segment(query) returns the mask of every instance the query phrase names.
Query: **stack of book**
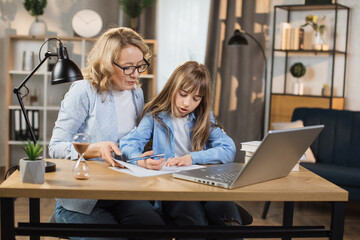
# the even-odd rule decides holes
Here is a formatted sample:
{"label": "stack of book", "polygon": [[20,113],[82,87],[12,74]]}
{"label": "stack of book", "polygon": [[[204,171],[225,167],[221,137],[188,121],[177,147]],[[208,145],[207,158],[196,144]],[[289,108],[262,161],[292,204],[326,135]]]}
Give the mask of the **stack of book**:
{"label": "stack of book", "polygon": [[250,142],[245,142],[241,143],[241,148],[240,150],[245,152],[245,165],[248,162],[258,147],[261,143],[261,141],[248,141]]}
{"label": "stack of book", "polygon": [[304,48],[304,29],[299,27],[292,27],[291,23],[284,22],[280,24],[281,38],[281,47],[279,47],[283,50],[303,50]]}
{"label": "stack of book", "polygon": [[[240,150],[245,152],[245,163],[246,165],[251,158],[253,154],[254,154],[258,147],[261,143],[261,141],[248,141],[250,142],[245,142],[241,143],[241,148]],[[300,159],[298,163],[296,164],[292,170],[293,171],[299,171],[299,163],[300,161],[305,159],[305,153]]]}

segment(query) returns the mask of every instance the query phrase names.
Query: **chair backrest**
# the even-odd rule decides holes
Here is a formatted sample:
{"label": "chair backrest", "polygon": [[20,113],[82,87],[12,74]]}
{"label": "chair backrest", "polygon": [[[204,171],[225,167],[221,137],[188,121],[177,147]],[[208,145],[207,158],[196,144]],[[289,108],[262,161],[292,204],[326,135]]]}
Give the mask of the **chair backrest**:
{"label": "chair backrest", "polygon": [[323,163],[334,164],[342,166],[360,167],[360,112],[356,111],[313,108],[298,108],[294,110],[292,117],[292,121],[301,120],[304,122],[304,126],[323,124],[326,126],[311,146],[313,152],[317,162]]}

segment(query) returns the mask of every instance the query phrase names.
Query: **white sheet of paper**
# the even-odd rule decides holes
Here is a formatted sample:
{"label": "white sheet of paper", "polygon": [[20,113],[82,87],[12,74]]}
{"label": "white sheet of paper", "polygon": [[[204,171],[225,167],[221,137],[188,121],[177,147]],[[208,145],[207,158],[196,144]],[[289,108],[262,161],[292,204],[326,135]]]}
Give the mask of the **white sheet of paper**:
{"label": "white sheet of paper", "polygon": [[146,177],[160,175],[166,174],[170,174],[176,172],[187,170],[202,168],[206,167],[204,166],[199,165],[181,166],[165,167],[165,166],[160,170],[152,170],[141,167],[119,160],[113,159],[115,161],[121,164],[127,168],[109,167],[109,168],[119,172],[121,172],[139,177]]}

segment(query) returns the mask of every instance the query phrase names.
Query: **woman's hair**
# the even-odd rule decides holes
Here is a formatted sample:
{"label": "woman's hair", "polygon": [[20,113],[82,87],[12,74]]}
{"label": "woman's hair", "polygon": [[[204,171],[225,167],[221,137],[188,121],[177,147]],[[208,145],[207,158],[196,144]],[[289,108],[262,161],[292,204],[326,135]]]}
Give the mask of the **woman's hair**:
{"label": "woman's hair", "polygon": [[189,130],[193,132],[191,137],[192,149],[194,151],[198,151],[203,150],[204,147],[210,134],[211,121],[210,120],[210,73],[204,65],[194,61],[187,61],[176,68],[175,70],[159,94],[153,99],[145,105],[142,117],[147,113],[151,115],[163,126],[168,130],[163,122],[159,119],[158,114],[161,112],[166,112],[176,117],[175,106],[175,98],[177,93],[181,90],[185,90],[190,93],[193,93],[199,90],[199,94],[202,98],[200,103],[194,111],[196,118],[196,123],[193,129]]}
{"label": "woman's hair", "polygon": [[98,92],[106,91],[107,92],[113,87],[111,79],[114,73],[114,69],[113,62],[118,62],[119,53],[124,48],[130,46],[135,46],[141,50],[146,60],[148,60],[151,56],[151,52],[144,40],[137,32],[129,28],[123,27],[111,28],[101,35],[95,43],[87,58],[87,65],[83,71],[84,77],[86,79],[96,88]]}

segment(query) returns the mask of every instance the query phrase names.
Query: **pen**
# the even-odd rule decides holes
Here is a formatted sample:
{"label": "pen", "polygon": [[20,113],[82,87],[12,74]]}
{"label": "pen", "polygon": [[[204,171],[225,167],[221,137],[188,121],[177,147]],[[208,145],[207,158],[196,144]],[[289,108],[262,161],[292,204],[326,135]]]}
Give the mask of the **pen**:
{"label": "pen", "polygon": [[155,158],[164,156],[166,154],[157,154],[155,155],[147,156],[135,158],[129,159],[124,161],[129,163],[131,162],[135,162],[137,161],[146,159],[151,158]]}

